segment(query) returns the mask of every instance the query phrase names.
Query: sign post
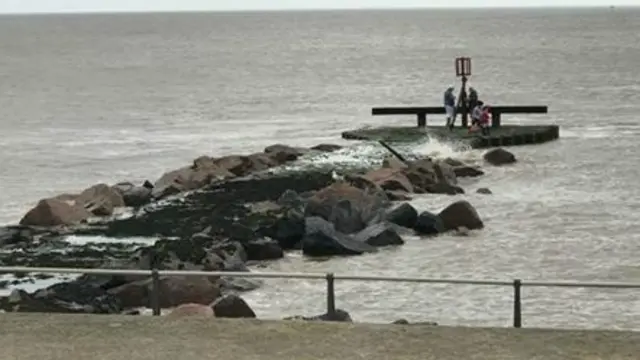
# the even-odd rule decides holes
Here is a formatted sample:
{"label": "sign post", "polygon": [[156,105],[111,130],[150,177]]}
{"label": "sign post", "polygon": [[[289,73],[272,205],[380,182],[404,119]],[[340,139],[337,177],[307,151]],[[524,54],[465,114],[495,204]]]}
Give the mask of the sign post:
{"label": "sign post", "polygon": [[452,122],[451,127],[452,129],[455,122],[456,114],[457,110],[460,109],[462,113],[462,126],[467,129],[468,125],[468,119],[469,109],[467,109],[467,96],[466,89],[467,77],[471,75],[471,58],[467,57],[459,57],[455,59],[455,65],[456,77],[461,77],[462,84],[459,96],[458,97],[458,101]]}

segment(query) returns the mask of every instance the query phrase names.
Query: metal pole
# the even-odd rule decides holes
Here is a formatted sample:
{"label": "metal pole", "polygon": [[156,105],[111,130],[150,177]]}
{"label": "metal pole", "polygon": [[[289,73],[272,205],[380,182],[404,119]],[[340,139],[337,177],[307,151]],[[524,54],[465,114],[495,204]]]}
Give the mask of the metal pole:
{"label": "metal pole", "polygon": [[155,267],[152,270],[152,279],[150,299],[153,312],[153,316],[161,316],[160,301],[159,293],[160,291],[160,280],[158,271]]}
{"label": "metal pole", "polygon": [[329,318],[333,318],[335,314],[335,289],[334,285],[335,279],[333,273],[326,273],[327,289],[327,314]]}
{"label": "metal pole", "polygon": [[521,291],[522,283],[520,279],[516,279],[513,283],[514,291],[513,326],[513,327],[518,328],[522,328],[522,314],[521,295]]}

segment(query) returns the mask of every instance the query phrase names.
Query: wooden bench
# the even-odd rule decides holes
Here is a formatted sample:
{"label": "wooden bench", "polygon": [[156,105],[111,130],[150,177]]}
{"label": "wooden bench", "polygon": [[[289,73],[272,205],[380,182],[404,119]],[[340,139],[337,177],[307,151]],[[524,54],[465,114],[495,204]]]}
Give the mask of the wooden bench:
{"label": "wooden bench", "polygon": [[[372,115],[417,115],[417,123],[418,127],[425,127],[427,124],[427,115],[440,114],[445,114],[445,107],[380,107],[372,109]],[[501,124],[501,114],[544,114],[548,113],[548,106],[537,106],[492,106],[492,127],[499,127]],[[461,115],[463,110],[459,108],[456,113]]]}

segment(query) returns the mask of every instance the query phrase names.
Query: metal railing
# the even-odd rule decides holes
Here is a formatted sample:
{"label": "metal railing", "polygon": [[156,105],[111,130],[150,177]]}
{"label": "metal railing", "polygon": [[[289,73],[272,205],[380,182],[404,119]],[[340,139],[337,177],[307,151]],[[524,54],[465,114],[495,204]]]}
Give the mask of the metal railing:
{"label": "metal railing", "polygon": [[525,281],[518,279],[510,281],[486,280],[448,279],[405,277],[342,275],[331,273],[297,273],[275,272],[236,272],[202,271],[144,270],[60,268],[10,267],[0,267],[0,274],[15,273],[44,273],[106,275],[135,275],[150,276],[152,280],[150,306],[155,316],[160,316],[160,276],[217,276],[245,278],[309,279],[326,281],[327,314],[331,316],[336,312],[335,295],[335,280],[351,281],[398,282],[409,283],[478,285],[482,286],[509,286],[513,288],[513,327],[522,328],[522,287],[564,287],[579,288],[640,289],[640,283],[612,282],[582,282],[560,281]]}

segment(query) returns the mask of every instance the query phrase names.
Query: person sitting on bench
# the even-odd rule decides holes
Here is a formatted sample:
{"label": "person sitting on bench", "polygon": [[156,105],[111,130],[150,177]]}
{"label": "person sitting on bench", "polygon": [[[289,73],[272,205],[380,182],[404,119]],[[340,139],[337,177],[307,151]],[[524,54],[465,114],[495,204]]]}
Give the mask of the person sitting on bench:
{"label": "person sitting on bench", "polygon": [[488,105],[483,105],[482,107],[482,111],[480,121],[480,126],[483,135],[489,135],[490,131],[491,113],[491,107]]}
{"label": "person sitting on bench", "polygon": [[470,116],[471,114],[471,125],[469,129],[469,132],[473,132],[478,130],[480,128],[480,124],[482,116],[482,109],[483,103],[482,101],[478,101],[476,105],[472,110]]}

